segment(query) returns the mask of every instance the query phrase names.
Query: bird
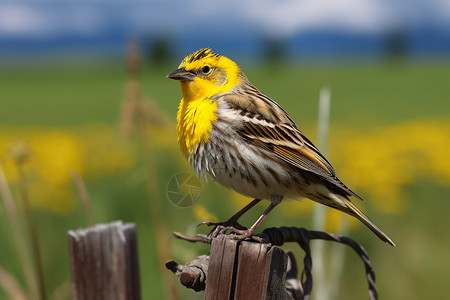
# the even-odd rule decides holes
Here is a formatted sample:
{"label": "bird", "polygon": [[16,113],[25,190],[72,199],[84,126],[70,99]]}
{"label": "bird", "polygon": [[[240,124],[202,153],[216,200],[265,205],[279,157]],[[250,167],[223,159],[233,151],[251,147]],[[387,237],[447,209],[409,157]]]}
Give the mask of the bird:
{"label": "bird", "polygon": [[[208,225],[219,225],[235,233],[243,239],[254,236],[255,230],[271,211],[286,198],[291,199],[307,198],[355,217],[365,225],[383,241],[393,246],[396,244],[382,231],[351,201],[350,197],[364,200],[339,180],[333,167],[308,138],[301,132],[296,124],[282,107],[255,87],[235,62],[224,56],[213,52],[211,48],[202,48],[184,58],[178,68],[165,77],[180,82],[182,97],[177,114],[177,139],[182,153],[200,178],[210,176],[218,183],[241,194],[255,199],[224,223],[203,222]],[[250,228],[246,229],[237,222],[239,218],[263,199],[269,200],[270,204],[264,212]]]}

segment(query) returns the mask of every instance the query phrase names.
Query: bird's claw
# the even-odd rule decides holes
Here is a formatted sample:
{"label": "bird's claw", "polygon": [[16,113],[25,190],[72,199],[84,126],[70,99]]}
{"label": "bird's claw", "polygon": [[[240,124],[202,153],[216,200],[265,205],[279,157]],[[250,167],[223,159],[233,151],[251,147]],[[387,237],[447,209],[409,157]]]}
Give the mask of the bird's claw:
{"label": "bird's claw", "polygon": [[180,233],[175,232],[173,233],[176,238],[182,239],[191,242],[201,242],[211,244],[212,240],[222,234],[226,234],[227,231],[231,231],[230,238],[237,240],[253,240],[260,243],[268,243],[264,239],[260,237],[253,234],[254,230],[253,228],[248,229],[238,223],[235,219],[231,218],[225,222],[202,222],[196,226],[198,227],[203,225],[210,226],[214,226],[210,232],[206,235],[199,234],[194,237],[187,236]]}
{"label": "bird's claw", "polygon": [[228,227],[224,230],[230,230],[233,234],[233,239],[238,240],[244,240],[248,239],[253,240],[260,243],[268,243],[264,239],[258,236],[254,235],[254,229],[250,228],[251,229],[244,229],[244,230],[233,228],[235,227]]}
{"label": "bird's claw", "polygon": [[253,234],[254,230],[252,228],[248,229],[244,228],[245,229],[239,229],[232,226],[228,226],[216,225],[210,233],[208,234],[207,238],[211,239],[211,240],[217,237],[218,235],[227,233],[225,232],[229,230],[232,234],[228,235],[233,239],[242,241],[248,239],[253,240],[260,243],[268,243],[264,239],[260,237]]}
{"label": "bird's claw", "polygon": [[203,225],[205,225],[209,227],[211,226],[215,226],[214,227],[210,232],[208,235],[210,235],[219,227],[231,227],[235,228],[239,230],[246,230],[247,228],[238,223],[236,219],[231,218],[231,219],[228,220],[224,222],[207,222],[209,221],[202,222],[197,225],[197,228]]}
{"label": "bird's claw", "polygon": [[253,240],[260,243],[267,243],[267,241],[260,237],[253,234],[252,228],[248,229],[244,228],[245,229],[239,229],[232,226],[215,225],[213,229],[208,235],[198,234],[193,237],[181,234],[182,233],[174,232],[173,234],[176,238],[184,240],[195,243],[196,242],[200,242],[204,243],[211,244],[212,240],[216,238],[221,234],[226,234],[227,230],[233,233],[229,235],[230,238],[241,241],[249,239],[249,240]]}

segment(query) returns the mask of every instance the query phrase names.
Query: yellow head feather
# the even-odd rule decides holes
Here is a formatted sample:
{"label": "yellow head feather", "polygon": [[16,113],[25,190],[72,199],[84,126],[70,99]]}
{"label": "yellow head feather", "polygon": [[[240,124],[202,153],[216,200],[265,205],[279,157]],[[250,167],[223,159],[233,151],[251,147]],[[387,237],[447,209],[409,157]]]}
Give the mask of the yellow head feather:
{"label": "yellow head feather", "polygon": [[[214,95],[230,91],[234,86],[240,82],[239,68],[235,62],[223,56],[216,54],[209,48],[203,48],[187,56],[181,63],[179,67],[197,74],[192,80],[180,82],[183,95],[179,108],[177,116],[178,126],[178,141],[185,156],[188,157],[199,143],[208,141],[213,122],[217,120],[217,105],[216,101],[209,99]],[[204,73],[201,69],[208,66],[209,72]]]}
{"label": "yellow head feather", "polygon": [[188,64],[194,64],[199,61],[205,58],[211,58],[209,59],[217,58],[220,56],[219,55],[215,53],[209,48],[203,48],[191,54],[184,58],[179,67],[179,68],[188,66]]}
{"label": "yellow head feather", "polygon": [[[180,68],[184,67],[187,71],[198,70],[199,76],[196,76],[193,81],[187,81],[181,82],[181,86],[184,99],[188,101],[192,99],[205,98],[209,98],[216,94],[227,92],[240,82],[239,74],[240,70],[236,63],[224,56],[219,55],[215,53],[209,48],[203,48],[187,56],[182,62],[179,67]],[[208,76],[201,76],[201,69],[206,66],[210,67],[212,71]]]}

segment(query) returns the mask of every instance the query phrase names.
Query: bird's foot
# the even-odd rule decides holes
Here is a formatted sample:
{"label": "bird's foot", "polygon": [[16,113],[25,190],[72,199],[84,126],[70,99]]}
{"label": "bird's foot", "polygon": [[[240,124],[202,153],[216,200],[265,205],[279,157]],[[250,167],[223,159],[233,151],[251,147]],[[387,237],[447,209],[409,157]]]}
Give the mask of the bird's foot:
{"label": "bird's foot", "polygon": [[254,234],[255,229],[253,228],[247,229],[241,230],[243,229],[237,229],[233,227],[226,227],[224,231],[229,230],[233,234],[229,234],[236,240],[243,240],[250,239],[260,243],[268,243],[264,239],[255,235]]}
{"label": "bird's foot", "polygon": [[[231,232],[230,237],[235,240],[244,240],[248,239],[253,240],[260,243],[266,243],[266,241],[260,237],[254,235],[254,230],[253,228],[247,229],[244,227],[242,229],[231,226],[216,225],[213,229],[208,235],[207,238],[211,240],[215,238],[220,234],[224,234],[228,231],[230,231]],[[243,226],[238,225],[241,227]]]}
{"label": "bird's foot", "polygon": [[224,234],[229,230],[232,234],[229,235],[236,240],[241,240],[250,239],[262,243],[266,243],[266,241],[258,236],[254,235],[255,228],[248,229],[237,222],[237,219],[231,218],[224,222],[219,222],[215,223],[213,222],[204,222],[200,223],[197,227],[203,225],[210,226],[214,226],[207,236],[207,239],[211,241],[212,239],[216,238],[219,234]]}
{"label": "bird's foot", "polygon": [[214,226],[207,236],[210,237],[217,237],[220,233],[224,233],[229,229],[224,229],[227,228],[233,228],[237,230],[246,230],[247,228],[238,223],[237,219],[231,218],[230,219],[224,222],[216,222],[218,223],[210,222],[203,222],[196,226],[198,227],[202,225],[210,226]]}

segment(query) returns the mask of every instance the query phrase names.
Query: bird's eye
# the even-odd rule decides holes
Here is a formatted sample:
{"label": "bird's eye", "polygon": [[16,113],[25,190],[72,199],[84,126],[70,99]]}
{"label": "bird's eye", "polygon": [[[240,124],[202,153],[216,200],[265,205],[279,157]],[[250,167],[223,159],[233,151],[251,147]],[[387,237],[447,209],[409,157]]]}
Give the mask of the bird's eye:
{"label": "bird's eye", "polygon": [[207,66],[203,66],[202,68],[202,72],[205,74],[208,74],[211,70],[211,68],[210,67],[206,65]]}

